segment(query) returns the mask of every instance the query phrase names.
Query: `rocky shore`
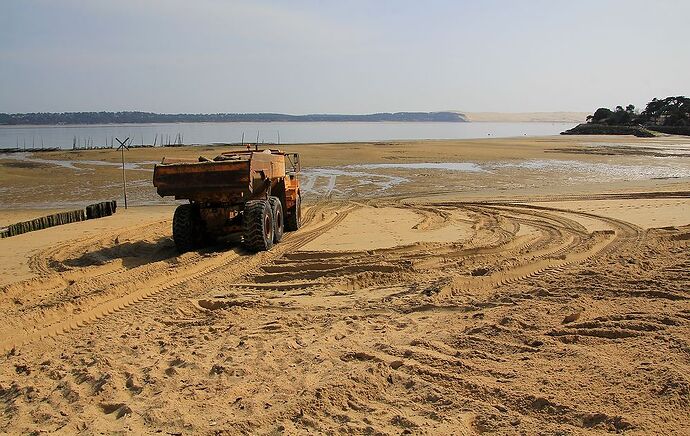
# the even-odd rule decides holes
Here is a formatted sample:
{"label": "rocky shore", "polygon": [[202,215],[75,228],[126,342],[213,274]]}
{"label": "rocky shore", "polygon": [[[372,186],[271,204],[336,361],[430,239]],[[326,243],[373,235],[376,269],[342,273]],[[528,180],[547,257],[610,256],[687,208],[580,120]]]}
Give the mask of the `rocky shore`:
{"label": "rocky shore", "polygon": [[587,123],[582,123],[570,129],[560,133],[563,135],[633,135],[637,137],[652,137],[656,136],[655,132],[643,127],[637,126],[623,126],[599,124]]}

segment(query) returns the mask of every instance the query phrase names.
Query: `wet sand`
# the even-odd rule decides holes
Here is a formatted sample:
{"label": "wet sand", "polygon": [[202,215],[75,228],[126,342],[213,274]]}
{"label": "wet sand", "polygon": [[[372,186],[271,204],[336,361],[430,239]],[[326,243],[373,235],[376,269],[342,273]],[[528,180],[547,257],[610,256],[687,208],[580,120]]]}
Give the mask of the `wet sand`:
{"label": "wet sand", "polygon": [[[323,198],[352,199],[409,195],[410,199],[447,194],[457,199],[509,199],[522,195],[532,198],[546,193],[559,195],[592,193],[683,190],[690,174],[690,141],[682,136],[642,139],[631,137],[557,137],[475,140],[334,144],[284,145],[282,149],[301,153],[304,171],[302,177],[307,200]],[[48,208],[78,206],[122,197],[121,169],[115,165],[121,159],[116,150],[92,150],[42,153],[23,157],[8,155],[0,156],[0,209]],[[229,147],[132,148],[127,154],[127,161],[137,169],[127,170],[129,200],[132,205],[174,204],[169,200],[158,197],[151,183],[153,162],[158,162],[165,156],[193,158],[204,156],[212,158]],[[362,168],[362,166],[385,165],[477,165],[482,171],[445,170],[441,168]],[[108,165],[95,165],[96,160]]]}
{"label": "wet sand", "polygon": [[[555,138],[391,144],[308,145],[289,147],[302,153],[306,174],[301,183],[311,184],[302,230],[290,234],[268,253],[248,254],[232,238],[196,252],[176,254],[171,238],[172,203],[123,209],[108,218],[67,225],[0,240],[3,280],[0,295],[2,365],[0,371],[0,428],[7,432],[227,434],[248,433],[499,434],[688,434],[690,397],[690,177],[653,178],[664,171],[686,171],[690,158],[649,154],[681,154],[687,146],[683,138]],[[34,205],[93,203],[93,194],[117,197],[117,169],[85,165],[84,169],[2,166],[0,199],[10,206],[21,200]],[[544,159],[607,166],[601,171],[568,171],[523,164]],[[131,171],[136,201],[156,200],[147,171]],[[42,154],[41,159],[116,160],[109,152]],[[131,161],[155,161],[172,150],[131,150]],[[38,212],[14,208],[0,212],[0,224]],[[215,149],[172,149],[176,156],[214,155]],[[449,162],[476,164],[479,172],[436,167]],[[383,163],[425,164],[421,168],[368,166]],[[78,182],[90,189],[69,190]]]}

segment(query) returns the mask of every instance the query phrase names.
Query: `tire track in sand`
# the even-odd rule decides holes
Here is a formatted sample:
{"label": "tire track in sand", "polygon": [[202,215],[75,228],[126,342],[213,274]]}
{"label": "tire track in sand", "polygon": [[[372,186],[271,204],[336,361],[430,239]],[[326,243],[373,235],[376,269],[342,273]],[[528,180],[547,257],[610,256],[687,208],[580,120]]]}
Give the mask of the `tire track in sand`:
{"label": "tire track in sand", "polygon": [[[507,284],[516,284],[548,272],[561,272],[571,266],[617,250],[625,243],[639,239],[640,229],[622,221],[583,213],[509,203],[441,203],[437,207],[462,209],[474,213],[477,229],[487,229],[484,233],[475,233],[476,237],[487,236],[485,241],[471,241],[468,245],[450,243],[437,245],[421,244],[385,249],[347,252],[331,252],[327,251],[288,253],[268,265],[264,264],[247,274],[244,281],[231,286],[245,297],[253,292],[291,291],[298,292],[308,289],[310,293],[337,292],[361,293],[371,289],[388,286],[392,288],[409,287],[408,294],[422,290],[434,296],[435,300],[453,300],[455,295],[478,295]],[[589,232],[572,214],[603,221],[611,230]],[[524,225],[536,230],[536,234],[529,237],[517,237],[517,231]],[[559,215],[571,213],[571,217]]]}
{"label": "tire track in sand", "polygon": [[[228,265],[243,259],[242,264],[232,269],[243,272],[269,261],[287,251],[296,249],[314,239],[343,220],[347,214],[357,206],[351,206],[334,210],[333,217],[326,219],[328,208],[320,204],[308,209],[304,215],[304,227],[298,232],[286,235],[284,242],[280,244],[272,251],[250,255],[238,249],[226,252],[207,260],[202,258],[180,271],[176,267],[170,268],[174,272],[170,275],[159,274],[148,280],[137,282],[134,291],[111,299],[90,301],[88,306],[75,313],[64,312],[61,318],[56,321],[47,320],[46,325],[36,325],[34,318],[27,324],[18,319],[19,325],[4,331],[0,346],[0,352],[5,352],[12,349],[43,338],[56,336],[70,331],[132,306],[146,299],[150,299],[160,293],[169,294],[187,283],[220,271],[225,275],[228,271]],[[185,294],[181,293],[177,298],[183,298]],[[321,218],[316,216],[321,211]],[[110,270],[109,275],[115,272]],[[325,224],[318,225],[321,221]]]}

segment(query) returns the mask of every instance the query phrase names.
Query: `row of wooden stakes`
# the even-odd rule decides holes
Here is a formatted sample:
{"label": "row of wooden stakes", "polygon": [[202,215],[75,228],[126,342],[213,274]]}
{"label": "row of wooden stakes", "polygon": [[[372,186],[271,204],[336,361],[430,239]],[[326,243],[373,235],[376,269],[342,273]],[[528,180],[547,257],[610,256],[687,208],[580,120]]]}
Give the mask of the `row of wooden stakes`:
{"label": "row of wooden stakes", "polygon": [[0,238],[4,238],[60,225],[109,216],[115,213],[118,203],[114,200],[105,202],[96,203],[88,206],[84,209],[70,211],[58,213],[27,221],[12,224],[4,228],[0,228]]}

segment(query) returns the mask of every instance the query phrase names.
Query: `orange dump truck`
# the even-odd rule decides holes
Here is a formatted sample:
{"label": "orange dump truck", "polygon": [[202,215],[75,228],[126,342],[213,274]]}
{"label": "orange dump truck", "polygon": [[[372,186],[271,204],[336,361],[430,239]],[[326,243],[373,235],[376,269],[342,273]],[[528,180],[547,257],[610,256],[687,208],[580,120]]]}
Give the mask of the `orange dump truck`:
{"label": "orange dump truck", "polygon": [[277,149],[226,152],[213,159],[165,159],[154,167],[153,183],[161,197],[172,196],[176,199],[189,200],[189,204],[178,205],[173,218],[173,238],[178,251],[185,252],[201,246],[217,237],[234,233],[242,233],[243,246],[252,251],[268,250],[281,239],[284,231],[294,231],[300,227],[301,205],[301,194],[297,175],[300,170],[299,154],[285,153]]}

